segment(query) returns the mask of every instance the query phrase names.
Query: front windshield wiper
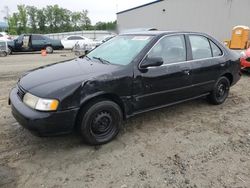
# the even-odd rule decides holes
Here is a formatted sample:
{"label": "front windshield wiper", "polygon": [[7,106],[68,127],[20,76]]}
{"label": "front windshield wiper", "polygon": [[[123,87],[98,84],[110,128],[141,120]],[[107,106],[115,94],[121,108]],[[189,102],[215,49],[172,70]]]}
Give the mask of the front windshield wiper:
{"label": "front windshield wiper", "polygon": [[87,55],[83,56],[85,57],[89,60],[91,60],[91,58]]}
{"label": "front windshield wiper", "polygon": [[98,60],[104,64],[111,64],[109,61],[104,59],[100,57],[93,57],[93,58]]}
{"label": "front windshield wiper", "polygon": [[86,59],[90,60],[92,59],[88,56],[86,55],[82,55],[78,57],[81,58],[88,58]]}

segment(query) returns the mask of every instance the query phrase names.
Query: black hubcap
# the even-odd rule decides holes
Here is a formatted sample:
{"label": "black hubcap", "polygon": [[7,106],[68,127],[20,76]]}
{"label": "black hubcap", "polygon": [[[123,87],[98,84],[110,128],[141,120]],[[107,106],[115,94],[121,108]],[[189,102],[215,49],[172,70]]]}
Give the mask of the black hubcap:
{"label": "black hubcap", "polygon": [[96,135],[97,137],[101,138],[105,138],[109,135],[114,131],[114,128],[112,124],[113,124],[112,117],[110,113],[106,111],[100,111],[102,112],[97,113],[93,120],[91,124],[91,129],[92,133]]}
{"label": "black hubcap", "polygon": [[228,88],[226,84],[224,83],[220,83],[218,86],[216,94],[216,96],[219,100],[224,98],[228,90]]}

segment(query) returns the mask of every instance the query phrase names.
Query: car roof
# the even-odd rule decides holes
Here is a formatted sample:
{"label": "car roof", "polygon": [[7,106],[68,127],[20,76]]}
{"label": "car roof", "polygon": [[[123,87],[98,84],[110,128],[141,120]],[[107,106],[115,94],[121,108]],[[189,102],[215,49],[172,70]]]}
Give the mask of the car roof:
{"label": "car roof", "polygon": [[75,36],[80,37],[87,38],[81,35],[70,35],[65,38],[72,37],[74,36],[75,38]]}
{"label": "car roof", "polygon": [[175,34],[194,34],[203,35],[207,36],[207,34],[199,32],[183,31],[138,31],[134,32],[130,32],[120,34],[122,35],[150,35],[155,36],[160,35]]}

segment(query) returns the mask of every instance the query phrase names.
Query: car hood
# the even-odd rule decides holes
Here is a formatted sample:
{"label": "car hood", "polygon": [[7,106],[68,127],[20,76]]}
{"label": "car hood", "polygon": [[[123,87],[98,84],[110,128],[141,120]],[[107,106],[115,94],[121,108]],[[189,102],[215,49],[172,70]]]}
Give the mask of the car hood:
{"label": "car hood", "polygon": [[75,87],[79,87],[80,84],[84,84],[84,82],[95,77],[101,76],[103,75],[110,74],[120,66],[108,64],[104,64],[97,62],[85,59],[78,58],[73,60],[61,62],[46,66],[38,68],[27,73],[20,79],[19,83],[22,88],[27,91],[35,95],[42,97],[52,97],[57,95],[59,91],[63,92],[67,88]]}

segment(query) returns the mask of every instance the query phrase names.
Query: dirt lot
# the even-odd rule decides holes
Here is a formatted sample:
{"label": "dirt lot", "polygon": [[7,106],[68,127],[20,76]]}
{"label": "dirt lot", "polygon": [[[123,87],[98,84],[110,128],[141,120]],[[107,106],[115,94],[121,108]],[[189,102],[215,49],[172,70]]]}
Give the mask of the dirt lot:
{"label": "dirt lot", "polygon": [[118,187],[147,187],[187,187],[191,188],[200,187],[250,187],[250,75],[244,75],[238,84],[232,88],[230,96],[226,103],[220,106],[211,106],[203,99],[185,103],[172,107],[140,115],[125,122],[124,129],[115,141],[100,147],[90,147],[85,145],[78,136],[74,134],[60,137],[44,138],[35,137],[19,125],[11,115],[10,108],[7,104],[8,92],[15,84],[19,75],[26,70],[50,63],[71,58],[72,54],[63,52],[43,57],[38,54],[30,54],[14,55],[0,60],[0,187],[32,187],[47,187],[51,188],[66,187],[92,187],[97,188]]}

